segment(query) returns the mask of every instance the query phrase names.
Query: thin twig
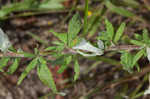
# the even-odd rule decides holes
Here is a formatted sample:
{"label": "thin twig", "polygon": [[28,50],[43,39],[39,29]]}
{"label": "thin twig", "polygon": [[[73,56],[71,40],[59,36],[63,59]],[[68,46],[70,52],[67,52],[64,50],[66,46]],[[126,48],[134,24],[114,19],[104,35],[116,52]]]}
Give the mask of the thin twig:
{"label": "thin twig", "polygon": [[0,53],[0,57],[26,57],[22,54],[20,54],[12,52],[7,52],[5,53]]}
{"label": "thin twig", "polygon": [[[113,51],[124,50],[130,51],[135,50],[140,50],[142,47],[134,45],[119,45],[121,46],[116,46],[110,47],[106,49],[105,48],[105,52],[109,51]],[[0,53],[0,57],[25,57],[24,54],[11,52],[8,52],[4,53]],[[77,54],[77,51],[74,50],[70,48],[66,48],[62,53],[67,54]],[[50,56],[48,55],[43,55],[46,56]],[[41,56],[43,56],[42,54]]]}
{"label": "thin twig", "polygon": [[105,51],[112,51],[125,50],[130,51],[134,50],[138,50],[142,48],[142,47],[135,45],[118,45],[120,46],[115,46],[107,48]]}

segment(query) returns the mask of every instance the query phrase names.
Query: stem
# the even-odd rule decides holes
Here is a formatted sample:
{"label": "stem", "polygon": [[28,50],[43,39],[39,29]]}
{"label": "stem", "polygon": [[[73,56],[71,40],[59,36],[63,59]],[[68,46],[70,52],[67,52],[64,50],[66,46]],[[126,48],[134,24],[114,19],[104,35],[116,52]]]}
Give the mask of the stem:
{"label": "stem", "polygon": [[124,50],[130,51],[134,50],[138,50],[142,48],[144,48],[136,45],[121,45],[119,46],[115,46],[107,48],[105,51],[111,51]]}
{"label": "stem", "polygon": [[88,18],[87,20],[88,14],[88,0],[85,0],[85,5],[84,18],[84,25],[83,32],[85,35],[87,31],[87,27],[88,23],[87,25]]}
{"label": "stem", "polygon": [[0,57],[24,57],[24,55],[23,54],[19,54],[12,52],[8,52],[4,53],[0,53]]}
{"label": "stem", "polygon": [[[112,51],[125,50],[129,51],[136,50],[140,50],[142,47],[134,45],[119,45],[121,46],[116,46],[110,47],[105,50],[105,52]],[[4,53],[0,53],[0,57],[25,57],[24,54],[17,53],[11,52],[6,52]],[[62,53],[67,54],[76,54],[78,53],[74,50],[70,48],[66,48]],[[49,54],[46,54],[40,53],[41,56],[49,56]]]}

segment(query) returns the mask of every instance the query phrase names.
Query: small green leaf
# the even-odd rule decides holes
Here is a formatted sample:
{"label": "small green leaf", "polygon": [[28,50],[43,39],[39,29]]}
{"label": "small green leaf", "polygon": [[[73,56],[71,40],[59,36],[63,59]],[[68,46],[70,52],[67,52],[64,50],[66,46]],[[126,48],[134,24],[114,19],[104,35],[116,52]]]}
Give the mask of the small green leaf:
{"label": "small green leaf", "polygon": [[61,3],[65,0],[46,0],[39,5],[39,9],[60,9],[64,8],[63,4]]}
{"label": "small green leaf", "polygon": [[74,70],[75,74],[74,77],[74,81],[76,81],[79,77],[80,72],[80,68],[77,60],[75,61]]}
{"label": "small green leaf", "polygon": [[125,26],[127,25],[123,22],[120,26],[117,31],[114,39],[114,43],[117,43],[123,34]]}
{"label": "small green leaf", "polygon": [[36,56],[35,55],[31,53],[24,52],[20,52],[18,53],[23,54],[24,57],[32,58]]}
{"label": "small green leaf", "polygon": [[144,55],[145,51],[146,50],[142,49],[134,56],[132,66],[132,69],[134,65],[135,67],[135,65],[140,58]]}
{"label": "small green leaf", "polygon": [[49,31],[52,32],[58,39],[59,37],[59,40],[63,42],[65,44],[67,44],[67,33],[59,33],[55,32],[52,30]]}
{"label": "small green leaf", "polygon": [[56,47],[54,46],[50,46],[46,48],[45,51],[57,50],[56,49]]}
{"label": "small green leaf", "polygon": [[113,40],[114,32],[114,28],[112,24],[106,19],[105,22],[106,28],[106,32],[109,37],[110,40]]}
{"label": "small green leaf", "polygon": [[129,42],[135,45],[142,46],[143,46],[145,45],[146,44],[141,41],[133,40],[129,40]]}
{"label": "small green leaf", "polygon": [[128,52],[124,51],[123,53],[122,51],[121,58],[121,64],[123,65],[123,69],[127,70],[128,72],[132,72],[132,68],[133,60],[133,56]]}
{"label": "small green leaf", "polygon": [[118,7],[112,4],[109,0],[105,0],[105,4],[107,8],[111,10],[111,11],[116,13],[122,15],[122,16],[131,17],[135,16],[135,14],[121,7]]}
{"label": "small green leaf", "polygon": [[105,41],[110,41],[110,39],[108,35],[105,31],[103,31],[99,33],[98,39]]}
{"label": "small green leaf", "polygon": [[41,57],[39,58],[40,66],[39,65],[37,69],[37,73],[39,77],[39,78],[44,84],[49,86],[55,94],[56,93],[57,93],[56,85],[55,84],[52,74],[50,70],[47,66],[47,64],[45,60],[43,60],[45,59]]}
{"label": "small green leaf", "polygon": [[79,14],[77,13],[76,13],[69,22],[68,33],[68,38],[67,36],[69,48],[70,46],[71,48],[71,44],[72,42],[80,31],[81,29],[81,19]]}
{"label": "small green leaf", "polygon": [[148,31],[149,30],[145,29],[143,31],[143,38],[144,42],[148,42],[150,38],[149,39]]}
{"label": "small green leaf", "polygon": [[67,66],[68,65],[65,64],[61,65],[61,66],[57,72],[60,74],[64,72],[64,70],[68,69],[67,68]]}
{"label": "small green leaf", "polygon": [[69,56],[65,58],[65,63],[62,65],[61,66],[57,72],[60,73],[65,72],[63,71],[67,69],[67,65],[72,61],[72,56]]}
{"label": "small green leaf", "polygon": [[19,58],[15,58],[13,64],[9,67],[8,72],[8,74],[13,74],[16,70],[18,68],[20,59]]}
{"label": "small green leaf", "polygon": [[30,32],[26,33],[34,39],[43,44],[47,46],[48,45],[48,41],[46,40],[41,39],[41,37],[33,33]]}
{"label": "small green leaf", "polygon": [[3,57],[0,61],[0,70],[3,71],[2,69],[5,67],[10,59],[9,57]]}
{"label": "small green leaf", "polygon": [[141,41],[143,39],[141,35],[136,33],[135,35],[134,33],[134,37],[136,40],[140,40]]}
{"label": "small green leaf", "polygon": [[38,62],[38,58],[34,58],[36,59],[33,59],[25,69],[24,71],[19,78],[18,83],[17,81],[17,85],[20,85],[21,83],[31,70],[35,68]]}

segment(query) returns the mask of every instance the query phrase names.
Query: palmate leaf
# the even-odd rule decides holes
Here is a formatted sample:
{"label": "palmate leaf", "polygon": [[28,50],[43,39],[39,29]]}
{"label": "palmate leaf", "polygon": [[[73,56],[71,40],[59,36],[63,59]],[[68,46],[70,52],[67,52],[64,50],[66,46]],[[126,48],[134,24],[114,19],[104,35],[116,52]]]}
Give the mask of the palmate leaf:
{"label": "palmate leaf", "polygon": [[19,78],[19,79],[17,83],[19,86],[21,83],[31,70],[35,68],[38,62],[38,58],[34,58],[36,59],[33,59],[25,69],[24,71]]}
{"label": "palmate leaf", "polygon": [[37,73],[39,77],[39,78],[44,84],[49,86],[54,93],[57,93],[56,85],[55,84],[52,74],[50,70],[47,66],[47,64],[43,57],[40,57],[39,60],[40,64],[37,68]]}

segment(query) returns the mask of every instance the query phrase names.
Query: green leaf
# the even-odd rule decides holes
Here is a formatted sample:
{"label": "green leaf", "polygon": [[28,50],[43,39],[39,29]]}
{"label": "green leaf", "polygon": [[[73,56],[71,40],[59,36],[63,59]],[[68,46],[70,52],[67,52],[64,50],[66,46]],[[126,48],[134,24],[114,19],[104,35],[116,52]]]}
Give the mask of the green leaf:
{"label": "green leaf", "polygon": [[108,35],[105,31],[103,31],[99,33],[98,39],[105,41],[110,41],[110,39]]}
{"label": "green leaf", "polygon": [[127,70],[128,72],[132,72],[132,68],[133,60],[133,56],[128,52],[124,51],[123,53],[122,51],[121,58],[121,64],[123,65],[123,69]]}
{"label": "green leaf", "polygon": [[75,61],[74,70],[75,74],[74,77],[74,81],[76,81],[79,77],[80,72],[80,68],[77,60]]}
{"label": "green leaf", "polygon": [[133,40],[129,40],[129,42],[135,45],[142,46],[143,46],[145,45],[146,44],[141,41]]}
{"label": "green leaf", "polygon": [[59,33],[55,32],[52,30],[49,31],[52,32],[58,39],[59,37],[59,40],[63,42],[65,44],[67,44],[67,33]]}
{"label": "green leaf", "polygon": [[148,30],[146,29],[143,30],[143,36],[142,34],[144,42],[148,42],[150,38],[149,39]]}
{"label": "green leaf", "polygon": [[10,59],[9,57],[3,57],[0,61],[0,70],[3,71],[2,69],[5,67]]}
{"label": "green leaf", "polygon": [[10,66],[8,70],[8,74],[13,74],[16,70],[18,68],[20,59],[18,58],[16,58],[12,61],[14,61],[12,65]]}
{"label": "green leaf", "polygon": [[64,8],[63,4],[61,3],[65,0],[46,0],[40,4],[39,7],[41,9],[60,9]]}
{"label": "green leaf", "polygon": [[123,22],[118,29],[115,35],[114,42],[115,43],[117,43],[123,34],[126,24]]}
{"label": "green leaf", "polygon": [[36,59],[33,59],[25,69],[24,71],[19,78],[18,83],[17,81],[17,85],[20,85],[21,83],[31,70],[35,68],[38,62],[38,58],[34,58]]}
{"label": "green leaf", "polygon": [[31,58],[35,57],[35,55],[31,53],[25,52],[19,52],[19,54],[23,54],[24,57]]}
{"label": "green leaf", "polygon": [[140,41],[144,38],[139,34],[135,33],[137,34],[134,34],[134,38]]}
{"label": "green leaf", "polygon": [[146,50],[142,49],[134,56],[132,66],[133,69],[133,67],[142,56],[144,55],[145,51]]}
{"label": "green leaf", "polygon": [[41,39],[41,37],[33,33],[30,32],[26,33],[34,39],[43,44],[47,46],[48,45],[48,41],[46,40]]}
{"label": "green leaf", "polygon": [[67,65],[65,64],[61,65],[61,66],[57,72],[60,74],[62,73],[67,69]]}
{"label": "green leaf", "polygon": [[77,13],[76,13],[69,22],[68,33],[68,38],[67,36],[69,48],[70,46],[71,48],[71,44],[72,42],[80,31],[81,29],[81,19],[79,14]]}
{"label": "green leaf", "polygon": [[106,28],[106,32],[109,37],[110,40],[113,40],[114,33],[114,29],[112,24],[106,19],[105,22]]}
{"label": "green leaf", "polygon": [[72,61],[72,56],[69,56],[65,58],[65,63],[62,65],[61,66],[57,72],[60,73],[65,72],[63,71],[67,69],[67,65]]}
{"label": "green leaf", "polygon": [[24,0],[23,2],[19,2],[10,4],[2,7],[0,11],[0,18],[4,18],[4,17],[12,12],[16,11],[29,10],[31,8],[35,7],[36,3],[37,5],[37,0]]}
{"label": "green leaf", "polygon": [[46,48],[45,51],[49,51],[56,50],[56,47],[54,46],[50,46]]}
{"label": "green leaf", "polygon": [[50,70],[47,66],[47,64],[45,60],[43,60],[45,59],[41,57],[39,58],[40,66],[39,65],[37,69],[37,73],[39,77],[39,78],[44,84],[49,86],[55,94],[56,93],[57,93],[56,85],[55,84],[52,74]]}
{"label": "green leaf", "polygon": [[111,10],[111,11],[116,13],[122,15],[122,16],[131,17],[135,16],[135,14],[121,7],[118,7],[112,4],[109,0],[105,0],[105,4],[107,8]]}

